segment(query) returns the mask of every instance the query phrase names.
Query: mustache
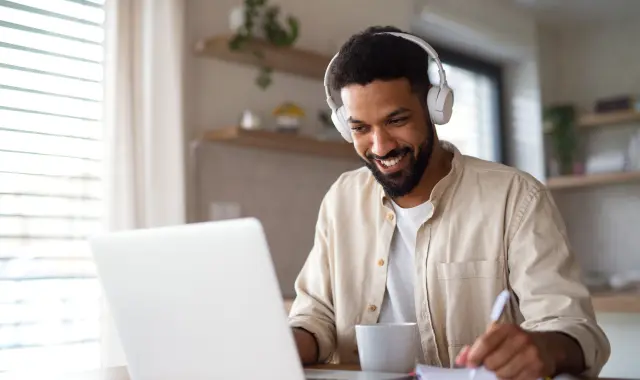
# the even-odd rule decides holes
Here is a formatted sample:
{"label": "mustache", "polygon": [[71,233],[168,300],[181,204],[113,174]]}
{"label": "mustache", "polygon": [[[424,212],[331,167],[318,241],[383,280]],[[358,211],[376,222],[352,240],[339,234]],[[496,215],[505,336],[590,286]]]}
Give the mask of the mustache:
{"label": "mustache", "polygon": [[385,160],[397,157],[399,157],[412,152],[412,149],[409,147],[406,147],[402,148],[397,148],[392,150],[383,156],[379,156],[374,154],[370,152],[366,154],[366,157],[371,160]]}

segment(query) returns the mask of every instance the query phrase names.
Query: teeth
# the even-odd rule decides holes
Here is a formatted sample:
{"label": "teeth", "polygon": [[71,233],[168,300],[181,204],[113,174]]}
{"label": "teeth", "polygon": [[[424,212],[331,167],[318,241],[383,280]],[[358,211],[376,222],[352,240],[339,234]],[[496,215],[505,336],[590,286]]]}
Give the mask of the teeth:
{"label": "teeth", "polygon": [[400,156],[392,159],[384,160],[379,160],[383,165],[384,166],[388,168],[393,166],[397,164],[404,156]]}

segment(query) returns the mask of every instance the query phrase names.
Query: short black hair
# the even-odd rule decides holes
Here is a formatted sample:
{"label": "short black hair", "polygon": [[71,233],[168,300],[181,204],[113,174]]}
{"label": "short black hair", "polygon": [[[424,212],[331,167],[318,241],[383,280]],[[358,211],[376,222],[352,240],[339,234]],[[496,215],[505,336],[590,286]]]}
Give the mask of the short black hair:
{"label": "short black hair", "polygon": [[392,80],[406,78],[409,82],[413,92],[425,97],[431,85],[428,75],[429,54],[416,44],[403,38],[391,35],[376,35],[376,33],[387,32],[405,32],[393,26],[372,26],[353,36],[343,44],[330,70],[331,78],[330,86],[336,92],[347,86],[353,84],[366,85],[375,80]]}

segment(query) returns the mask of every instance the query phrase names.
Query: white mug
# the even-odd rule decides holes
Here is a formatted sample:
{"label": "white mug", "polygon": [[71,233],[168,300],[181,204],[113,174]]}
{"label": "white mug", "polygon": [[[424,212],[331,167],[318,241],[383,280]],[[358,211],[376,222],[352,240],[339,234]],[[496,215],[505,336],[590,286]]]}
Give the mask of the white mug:
{"label": "white mug", "polygon": [[389,323],[391,324],[355,325],[360,364],[362,371],[385,372],[400,373],[407,374],[414,371],[418,352],[419,336],[417,325],[416,323]]}

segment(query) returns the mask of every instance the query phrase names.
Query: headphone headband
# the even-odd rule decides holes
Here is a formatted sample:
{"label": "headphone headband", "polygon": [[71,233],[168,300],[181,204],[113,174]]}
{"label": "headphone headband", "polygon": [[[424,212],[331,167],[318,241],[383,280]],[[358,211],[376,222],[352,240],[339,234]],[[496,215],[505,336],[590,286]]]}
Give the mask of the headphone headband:
{"label": "headphone headband", "polygon": [[[403,38],[416,44],[426,51],[429,56],[433,59],[438,67],[439,77],[439,87],[442,88],[447,86],[446,74],[438,55],[434,48],[425,41],[411,34],[398,32],[378,32],[373,35],[380,35],[387,34],[402,38]],[[339,55],[337,52],[332,58],[327,66],[324,77],[324,81],[325,93],[329,107],[334,111],[338,108],[331,95],[330,88],[330,72],[334,62]]]}

